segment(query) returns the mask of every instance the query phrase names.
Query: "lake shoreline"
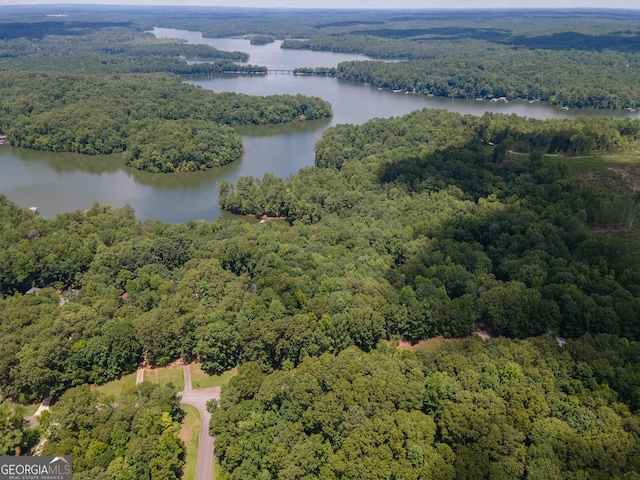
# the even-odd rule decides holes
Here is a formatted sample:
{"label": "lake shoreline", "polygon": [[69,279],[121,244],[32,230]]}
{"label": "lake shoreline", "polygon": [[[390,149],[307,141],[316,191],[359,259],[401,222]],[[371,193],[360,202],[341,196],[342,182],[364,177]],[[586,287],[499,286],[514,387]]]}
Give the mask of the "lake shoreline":
{"label": "lake shoreline", "polygon": [[[181,172],[176,175],[158,175],[125,166],[120,154],[103,158],[88,158],[79,154],[57,153],[18,149],[5,143],[0,150],[0,165],[5,173],[0,178],[0,192],[13,202],[26,208],[38,204],[42,217],[53,217],[60,213],[89,209],[95,203],[108,204],[116,208],[131,205],[140,221],[155,220],[178,223],[201,220],[212,221],[221,216],[228,217],[220,208],[218,200],[218,184],[224,181],[234,184],[243,176],[259,178],[270,172],[284,179],[315,163],[315,145],[326,129],[339,124],[362,124],[376,118],[398,117],[427,108],[480,116],[488,112],[542,119],[587,116],[638,119],[639,112],[570,109],[566,111],[541,102],[512,101],[508,103],[398,94],[391,91],[325,76],[289,75],[197,76],[183,77],[183,81],[217,92],[234,92],[260,96],[284,94],[300,94],[320,97],[332,104],[333,118],[285,124],[237,128],[244,146],[244,153],[240,159],[226,165],[196,172]],[[219,50],[248,50],[253,64],[257,60],[265,66],[292,70],[299,66],[328,66],[350,59],[357,60],[365,57],[323,52],[282,50],[277,45],[251,46],[248,40],[203,39]],[[170,36],[194,39],[194,33],[173,29]]]}

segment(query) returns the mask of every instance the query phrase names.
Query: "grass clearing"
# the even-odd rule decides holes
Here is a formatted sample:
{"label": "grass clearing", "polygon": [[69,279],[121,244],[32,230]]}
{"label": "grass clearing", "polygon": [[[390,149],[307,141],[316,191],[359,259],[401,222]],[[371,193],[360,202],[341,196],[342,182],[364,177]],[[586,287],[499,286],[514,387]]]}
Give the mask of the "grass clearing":
{"label": "grass clearing", "polygon": [[144,373],[144,380],[163,385],[171,383],[180,391],[184,389],[184,382],[183,365],[181,361],[177,361],[167,366],[159,368],[154,368],[146,367]]}
{"label": "grass clearing", "polygon": [[555,156],[568,168],[568,173],[572,176],[582,176],[589,172],[600,171],[604,171],[612,167],[632,168],[640,165],[640,152],[628,151],[613,154],[589,156],[587,157],[563,157]]}
{"label": "grass clearing", "polygon": [[232,369],[219,375],[213,376],[208,375],[200,368],[200,364],[192,363],[190,366],[191,370],[192,384],[193,389],[204,388],[226,385],[230,380],[234,376],[237,374],[237,368]]}
{"label": "grass clearing", "polygon": [[12,411],[16,408],[21,407],[25,417],[34,415],[40,405],[39,403],[35,404],[18,404],[13,402],[9,400],[4,401],[0,402],[0,408],[6,409]]}
{"label": "grass clearing", "polygon": [[128,386],[134,386],[136,381],[136,372],[123,376],[119,379],[115,380],[99,386],[94,386],[90,387],[94,390],[96,390],[106,396],[111,396],[115,398],[119,397],[122,391],[123,387]]}
{"label": "grass clearing", "polygon": [[38,409],[40,405],[41,404],[30,404],[26,405],[18,405],[24,409],[24,415],[27,416],[31,416],[35,414]]}
{"label": "grass clearing", "polygon": [[569,176],[579,178],[589,184],[592,191],[591,195],[587,198],[585,207],[588,217],[588,222],[594,232],[600,233],[609,232],[621,233],[633,231],[640,211],[640,152],[632,151],[627,151],[611,154],[580,158],[565,157],[560,159],[561,163],[566,166]]}
{"label": "grass clearing", "polygon": [[188,405],[181,405],[186,414],[181,426],[179,438],[185,443],[186,449],[185,465],[182,477],[186,480],[190,480],[195,478],[195,474],[196,464],[199,442],[200,425],[201,419],[199,411],[194,406]]}
{"label": "grass clearing", "polygon": [[[146,367],[144,373],[144,381],[165,385],[172,382],[179,392],[184,389],[184,376],[182,366],[182,362],[175,362],[167,367],[155,368]],[[117,380],[112,381],[100,386],[92,386],[91,388],[102,393],[106,396],[112,396],[117,399],[125,386],[131,387],[135,386],[136,380],[136,371],[124,376]]]}
{"label": "grass clearing", "polygon": [[[179,391],[184,390],[184,380],[183,365],[181,361],[177,361],[165,367],[155,368],[146,367],[144,373],[144,380],[162,385],[166,385],[171,382]],[[237,374],[237,369],[233,369],[216,376],[210,376],[203,371],[198,363],[192,363],[190,366],[192,378],[192,387],[195,389],[226,385],[232,377]],[[92,386],[91,388],[102,393],[106,396],[112,396],[118,399],[124,386],[134,386],[136,381],[136,371],[119,379],[99,386]],[[33,412],[37,409],[38,405],[34,405]]]}

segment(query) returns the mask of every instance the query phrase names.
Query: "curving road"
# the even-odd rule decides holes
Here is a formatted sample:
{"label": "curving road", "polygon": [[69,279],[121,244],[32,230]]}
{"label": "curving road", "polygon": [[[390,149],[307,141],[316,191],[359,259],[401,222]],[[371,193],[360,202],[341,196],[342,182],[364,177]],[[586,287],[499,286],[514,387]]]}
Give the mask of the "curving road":
{"label": "curving road", "polygon": [[181,403],[191,405],[197,408],[201,416],[201,422],[199,442],[195,474],[195,480],[212,480],[214,467],[214,438],[209,435],[209,424],[211,415],[206,409],[206,402],[214,398],[220,399],[220,387],[212,387],[193,390],[192,386],[190,366],[184,364],[183,369],[185,387],[183,391],[178,393],[181,398]]}

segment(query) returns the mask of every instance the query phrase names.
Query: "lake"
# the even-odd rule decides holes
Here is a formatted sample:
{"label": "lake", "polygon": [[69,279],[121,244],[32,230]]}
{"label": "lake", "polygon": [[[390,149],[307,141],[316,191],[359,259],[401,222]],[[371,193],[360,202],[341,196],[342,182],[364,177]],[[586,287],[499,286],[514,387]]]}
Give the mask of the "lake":
{"label": "lake", "polygon": [[[179,222],[201,219],[213,220],[222,214],[218,205],[217,184],[223,180],[235,183],[240,176],[251,175],[261,177],[270,171],[284,178],[314,163],[314,146],[324,130],[333,125],[346,123],[361,124],[371,119],[398,116],[423,108],[441,108],[465,114],[481,115],[488,111],[538,118],[573,118],[580,115],[611,116],[618,118],[640,118],[639,112],[590,110],[586,109],[565,111],[547,104],[513,100],[506,104],[483,101],[448,99],[398,93],[324,77],[271,74],[251,76],[227,75],[223,76],[185,77],[185,81],[217,92],[230,91],[255,95],[286,94],[301,94],[318,96],[330,102],[334,112],[334,118],[303,123],[238,128],[246,150],[240,160],[229,165],[203,172],[168,174],[152,174],[126,167],[118,156],[94,157],[72,154],[48,153],[14,148],[8,145],[0,145],[0,192],[22,207],[38,206],[42,215],[50,217],[62,212],[88,208],[95,202],[110,204],[115,208],[130,204],[140,219]],[[180,38],[192,43],[204,43],[222,50],[239,50],[250,54],[249,63],[275,69],[292,69],[298,67],[330,67],[347,60],[364,60],[365,56],[301,50],[282,50],[279,42],[261,46],[251,46],[248,40],[203,38],[199,32],[157,28],[153,32],[158,37]]]}

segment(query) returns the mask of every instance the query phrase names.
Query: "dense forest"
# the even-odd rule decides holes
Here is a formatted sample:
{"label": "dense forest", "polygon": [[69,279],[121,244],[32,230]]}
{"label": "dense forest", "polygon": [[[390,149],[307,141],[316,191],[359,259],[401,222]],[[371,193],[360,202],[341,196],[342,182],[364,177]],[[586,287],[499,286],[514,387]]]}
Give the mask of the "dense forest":
{"label": "dense forest", "polygon": [[[414,340],[436,335],[459,336],[471,333],[475,319],[481,319],[494,333],[522,337],[558,329],[571,337],[588,331],[617,332],[637,339],[636,321],[613,311],[626,303],[620,298],[603,303],[604,298],[627,289],[624,285],[631,273],[613,250],[609,256],[602,239],[588,234],[588,228],[628,231],[637,213],[637,199],[631,192],[621,196],[567,176],[566,162],[542,153],[585,154],[637,144],[640,122],[585,118],[577,121],[536,121],[492,114],[481,118],[426,110],[398,119],[372,121],[362,126],[339,126],[327,131],[316,145],[316,168],[309,168],[284,181],[269,174],[262,179],[241,178],[236,186],[221,183],[221,206],[238,213],[277,216],[304,223],[335,223],[347,231],[347,225],[367,225],[368,236],[352,238],[345,232],[340,237],[344,246],[358,250],[368,245],[371,265],[382,255],[390,269],[384,278],[398,289],[403,310],[390,318],[378,317],[380,330]],[[597,276],[615,271],[610,288],[595,287],[594,267],[603,269]],[[577,272],[589,272],[587,282],[577,286]],[[586,311],[594,312],[589,328],[584,324]],[[358,345],[364,348],[374,347],[376,338]],[[464,307],[475,296],[475,308]]]}
{"label": "dense forest", "polygon": [[[125,391],[117,402],[88,388],[123,376],[142,362],[155,366],[196,359],[207,373],[218,374],[239,365],[239,371],[215,405],[211,424],[223,479],[636,478],[640,467],[640,263],[638,241],[640,121],[599,118],[542,121],[494,114],[477,117],[425,110],[405,116],[329,128],[316,145],[315,164],[284,180],[272,174],[219,185],[221,207],[236,213],[267,218],[262,223],[223,219],[175,224],[138,220],[133,209],[94,204],[90,209],[45,218],[0,197],[0,395],[0,454],[24,454],[46,435],[43,454],[73,456],[78,479],[175,479],[182,475],[184,447],[177,434],[183,415],[173,388],[143,384]],[[364,49],[379,45],[378,57],[410,59],[401,63],[363,62],[341,65],[334,73],[353,80],[446,96],[516,95],[566,104],[612,108],[633,107],[637,26],[632,15],[487,13],[472,21],[457,13],[258,12],[176,15],[174,8],[136,16],[126,8],[113,11],[109,22],[92,20],[100,10],[88,8],[84,22],[44,21],[25,14],[13,29],[0,28],[0,130],[14,146],[91,154],[117,152],[132,166],[158,172],[207,168],[235,160],[243,150],[234,126],[308,120],[330,116],[330,106],[320,98],[300,96],[251,97],[232,93],[217,94],[181,83],[180,74],[195,70],[244,68],[242,55],[153,39],[144,31],[156,25],[199,29],[209,34],[253,35],[258,42],[297,37],[284,46],[375,53]],[[32,403],[52,395],[55,405],[36,430],[27,428],[22,410],[7,402]],[[213,64],[186,65],[186,58],[215,59]],[[480,326],[492,337],[484,342],[471,334]],[[568,52],[559,46],[570,32],[575,41]],[[432,90],[437,69],[450,70]],[[533,68],[542,73],[534,79],[522,74]],[[570,72],[560,76],[554,62]],[[327,68],[307,73],[332,74]]]}
{"label": "dense forest", "polygon": [[183,416],[175,390],[170,386],[164,387],[146,382],[124,391],[116,404],[113,398],[103,398],[101,394],[93,391],[86,385],[70,389],[61,396],[52,414],[46,416],[45,425],[53,428],[42,451],[42,455],[71,455],[73,460],[73,478],[81,480],[150,479],[177,480],[181,478],[184,461],[184,444],[179,438],[180,423]]}
{"label": "dense forest", "polygon": [[223,479],[404,479],[548,479],[587,478],[591,479],[638,478],[640,445],[637,414],[632,414],[621,390],[599,383],[598,364],[620,372],[629,360],[638,361],[639,345],[606,335],[569,342],[562,350],[549,336],[522,341],[490,340],[483,344],[478,337],[460,344],[452,343],[432,352],[405,353],[383,345],[368,354],[351,347],[334,356],[328,355],[305,359],[297,368],[266,374],[254,363],[245,364],[226,390],[212,418],[211,433],[216,436],[216,453],[225,472]]}
{"label": "dense forest", "polygon": [[[205,369],[214,374],[252,360],[268,370],[298,364],[305,356],[340,351],[353,345],[369,352],[382,340],[404,339],[415,341],[439,335],[454,337],[469,335],[479,320],[494,334],[525,338],[552,330],[570,338],[601,332],[639,339],[638,262],[632,228],[638,200],[621,178],[616,190],[606,188],[592,175],[569,175],[570,158],[522,152],[542,145],[554,152],[585,153],[574,144],[602,133],[589,152],[637,146],[639,122],[599,119],[541,122],[494,115],[478,118],[425,110],[402,118],[330,129],[318,144],[317,167],[308,167],[286,182],[270,174],[260,181],[245,177],[235,188],[222,184],[222,205],[250,213],[286,215],[292,226],[273,223],[253,225],[224,220],[176,225],[137,221],[131,208],[112,210],[104,206],[44,219],[3,200],[0,273],[3,349],[1,386],[4,395],[28,401],[59,393],[74,385],[106,381],[131,370],[143,356],[151,365],[163,365],[174,359],[199,357]],[[33,286],[59,289],[69,301],[62,306],[54,289],[42,289],[37,296],[21,295]]]}

